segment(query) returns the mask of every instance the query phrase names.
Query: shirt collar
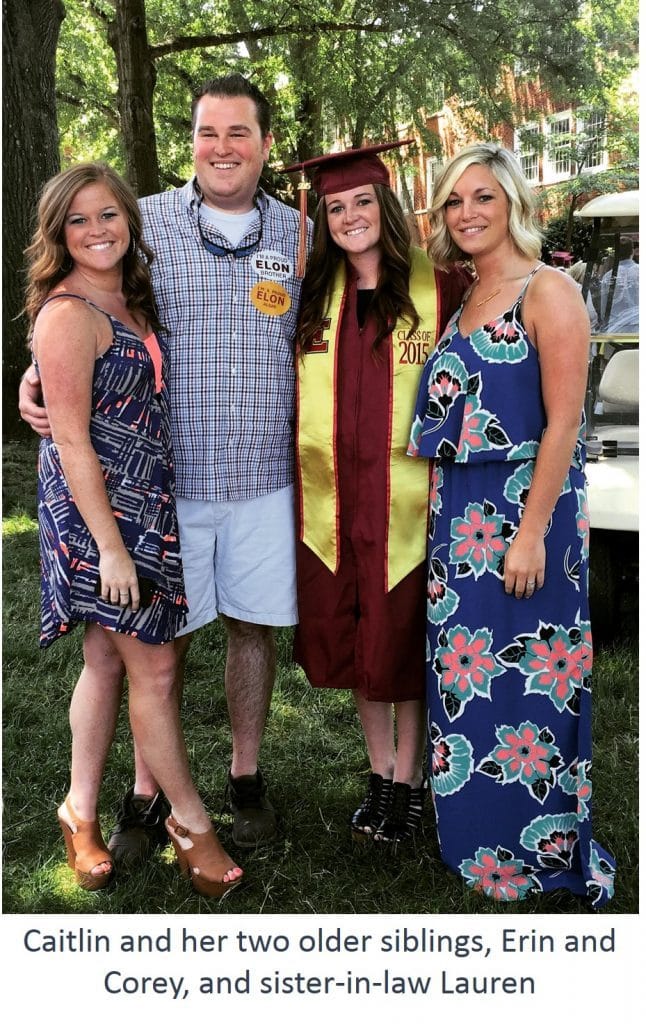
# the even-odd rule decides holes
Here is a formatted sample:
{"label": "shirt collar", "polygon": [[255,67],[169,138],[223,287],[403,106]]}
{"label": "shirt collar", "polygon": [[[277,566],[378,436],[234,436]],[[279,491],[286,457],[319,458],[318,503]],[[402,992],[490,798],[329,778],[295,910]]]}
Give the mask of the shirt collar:
{"label": "shirt collar", "polygon": [[[201,190],[195,174],[181,189],[185,201],[188,208],[194,211],[199,201],[203,198],[203,194]],[[267,195],[262,188],[258,187],[254,199],[264,214],[268,205],[268,199]]]}

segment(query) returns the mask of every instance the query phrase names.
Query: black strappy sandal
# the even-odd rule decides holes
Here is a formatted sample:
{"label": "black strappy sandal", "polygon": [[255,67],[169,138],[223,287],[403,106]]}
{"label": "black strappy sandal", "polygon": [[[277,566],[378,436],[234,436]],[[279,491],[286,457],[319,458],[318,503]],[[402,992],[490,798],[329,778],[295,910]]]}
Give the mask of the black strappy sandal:
{"label": "black strappy sandal", "polygon": [[373,839],[378,828],[384,818],[390,799],[393,784],[391,779],[385,779],[377,773],[370,773],[366,796],[351,818],[351,831],[352,839],[362,842]]}
{"label": "black strappy sandal", "polygon": [[391,797],[385,815],[374,835],[375,842],[386,845],[392,852],[397,852],[401,844],[413,840],[420,829],[425,796],[425,787],[412,787],[408,784],[396,782],[392,786]]}

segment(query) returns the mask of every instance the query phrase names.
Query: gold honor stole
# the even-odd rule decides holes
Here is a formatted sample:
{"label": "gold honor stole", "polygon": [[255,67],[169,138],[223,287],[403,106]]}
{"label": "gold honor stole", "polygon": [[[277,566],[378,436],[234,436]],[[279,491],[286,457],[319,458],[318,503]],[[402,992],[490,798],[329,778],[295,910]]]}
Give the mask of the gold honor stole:
{"label": "gold honor stole", "polygon": [[[389,450],[386,489],[388,527],[384,555],[384,588],[387,593],[426,557],[429,463],[406,455],[421,371],[436,342],[438,306],[434,268],[423,252],[414,248],[411,252],[410,294],[421,320],[413,338],[407,338],[411,325],[398,320],[389,342],[385,338],[383,345],[388,348],[390,389],[389,400]],[[310,350],[298,359],[297,406],[297,460],[301,510],[301,539],[334,574],[338,571],[340,557],[336,387],[339,331],[345,302],[346,272],[343,263],[337,273],[326,318]]]}

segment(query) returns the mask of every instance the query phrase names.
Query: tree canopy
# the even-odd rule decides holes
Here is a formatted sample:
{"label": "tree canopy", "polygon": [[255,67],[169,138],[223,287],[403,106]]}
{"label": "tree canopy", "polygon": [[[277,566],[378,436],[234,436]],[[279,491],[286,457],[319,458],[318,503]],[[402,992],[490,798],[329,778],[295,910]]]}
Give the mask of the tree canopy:
{"label": "tree canopy", "polygon": [[[437,152],[438,138],[427,130],[427,118],[449,101],[469,115],[479,137],[488,137],[496,124],[523,124],[523,89],[509,90],[509,74],[517,83],[538,81],[554,100],[588,104],[606,112],[619,147],[636,152],[636,113],[628,119],[620,85],[636,62],[637,0],[274,0],[270,5],[262,0],[3,0],[5,167],[4,274],[5,286],[5,386],[11,410],[17,376],[24,363],[25,322],[20,318],[22,253],[28,241],[38,194],[45,180],[59,168],[86,159],[104,159],[123,172],[140,195],[183,183],[191,173],[190,96],[206,79],[237,70],[252,78],[272,102],[275,145],[270,159],[273,166],[313,157],[338,141],[354,145],[415,129],[427,153]],[[269,169],[269,185],[279,192],[289,186]]]}
{"label": "tree canopy", "polygon": [[[100,154],[126,172],[140,192],[175,184],[190,174],[189,111],[191,93],[203,80],[235,69],[251,76],[271,100],[274,112],[275,162],[309,158],[341,137],[356,145],[366,137],[391,137],[399,124],[425,128],[423,113],[437,111],[446,97],[465,95],[480,114],[485,132],[488,124],[513,119],[516,113],[501,75],[502,67],[512,67],[517,77],[537,77],[553,96],[597,96],[615,85],[634,49],[636,0],[434,0],[297,0],[276,0],[270,6],[258,0],[65,0],[67,15],[62,26],[57,65],[57,90],[63,161],[68,162]],[[151,136],[145,126],[147,116],[154,130]],[[127,36],[134,52],[125,53]]]}

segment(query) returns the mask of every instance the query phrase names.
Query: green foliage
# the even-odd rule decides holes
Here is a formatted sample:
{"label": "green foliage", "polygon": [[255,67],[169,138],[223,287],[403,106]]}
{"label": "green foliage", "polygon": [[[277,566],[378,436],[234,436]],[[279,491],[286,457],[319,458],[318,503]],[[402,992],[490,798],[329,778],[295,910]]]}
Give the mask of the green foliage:
{"label": "green foliage", "polygon": [[577,200],[590,198],[594,195],[638,188],[639,180],[636,166],[626,165],[621,165],[599,173],[581,173],[566,181],[550,186],[550,194],[560,196],[563,201],[575,201],[575,207],[581,204]]}
{"label": "green foliage", "polygon": [[65,0],[66,16],[62,24],[57,55],[57,78],[56,87],[62,168],[83,160],[104,159],[123,173],[124,162],[120,138],[116,99],[117,93],[117,81],[114,55],[106,43],[104,25],[90,12],[88,3],[83,0]]}
{"label": "green foliage", "polygon": [[[145,0],[147,31],[156,69],[155,120],[162,184],[183,181],[191,172],[188,113],[191,92],[203,79],[234,70],[251,75],[271,100],[274,109],[275,163],[311,156],[343,137],[357,145],[366,137],[391,137],[399,127],[420,122],[420,111],[434,112],[451,95],[464,96],[479,133],[486,135],[489,123],[517,119],[500,74],[502,66],[514,66],[519,78],[538,75],[555,96],[607,98],[633,57],[629,42],[635,39],[634,16],[635,0],[601,0],[582,6],[577,0],[481,0],[476,4],[457,5],[451,0],[410,0],[394,3],[364,0],[278,0],[269,6],[261,0]],[[61,35],[58,88],[63,162],[102,156],[123,170],[116,102],[117,81],[114,56],[107,42],[107,30],[115,8],[106,0],[66,0],[67,15]],[[614,50],[599,61],[600,43]]]}
{"label": "green foliage", "polygon": [[[586,258],[592,231],[592,225],[589,221],[574,220],[572,229],[567,214],[550,220],[543,231],[543,242],[542,259],[549,264],[551,252],[560,251],[571,251],[575,262]],[[570,229],[573,233],[570,238]]]}
{"label": "green foliage", "polygon": [[639,181],[636,168],[629,166],[618,166],[607,171],[595,174],[580,174],[568,180],[552,186],[539,196],[539,202],[553,202],[555,195],[559,197],[558,207],[567,207],[565,213],[549,221],[544,229],[543,256],[549,263],[549,254],[554,251],[571,251],[577,259],[585,259],[592,232],[592,224],[573,217],[574,211],[595,195],[638,188]]}

